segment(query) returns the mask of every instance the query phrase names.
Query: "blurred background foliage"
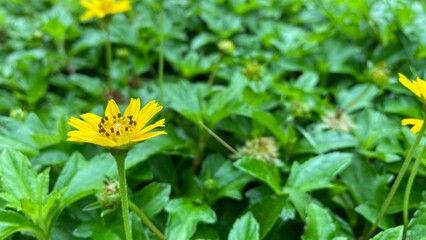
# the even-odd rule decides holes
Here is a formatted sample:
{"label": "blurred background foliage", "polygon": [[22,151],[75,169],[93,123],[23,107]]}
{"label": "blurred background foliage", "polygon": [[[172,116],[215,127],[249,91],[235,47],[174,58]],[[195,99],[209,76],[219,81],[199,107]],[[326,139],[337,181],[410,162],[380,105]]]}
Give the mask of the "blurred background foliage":
{"label": "blurred background foliage", "polygon": [[[402,117],[421,117],[420,104],[397,80],[397,72],[403,72],[410,78],[426,76],[426,4],[419,0],[366,0],[356,1],[334,0],[205,0],[201,1],[169,0],[132,1],[133,10],[110,17],[107,26],[112,46],[112,89],[108,87],[105,45],[107,37],[100,20],[78,21],[84,10],[75,0],[12,0],[0,2],[0,149],[4,149],[0,166],[0,173],[18,179],[26,178],[18,165],[25,162],[33,175],[46,174],[50,194],[63,188],[55,214],[60,212],[53,228],[53,239],[118,239],[123,236],[119,210],[100,216],[102,209],[83,211],[104,187],[102,180],[105,176],[116,178],[111,157],[94,145],[66,143],[67,118],[86,112],[101,114],[107,100],[111,98],[125,105],[130,97],[140,97],[144,104],[154,98],[165,107],[166,129],[168,134],[135,146],[126,160],[131,198],[170,239],[284,239],[359,239],[374,221],[386,195],[390,184],[414,138],[408,128],[399,126]],[[407,239],[418,239],[419,228],[425,230],[425,203],[420,203],[425,185],[426,170],[422,168],[413,187],[410,208],[417,213],[410,226]],[[399,189],[380,227],[383,231],[376,239],[401,239],[401,217],[403,190]],[[7,192],[20,186],[2,179],[0,206],[5,215],[14,200],[32,199],[33,195]],[[240,152],[236,156],[212,137],[199,123],[204,124]],[[149,232],[144,230],[134,214],[134,239],[156,238]],[[263,155],[252,155],[253,151],[275,151],[271,160]],[[266,136],[276,148],[252,141]],[[161,61],[164,56],[164,81],[160,81]],[[17,233],[10,239],[26,239],[25,234]],[[17,210],[28,217],[28,212],[18,206]]]}

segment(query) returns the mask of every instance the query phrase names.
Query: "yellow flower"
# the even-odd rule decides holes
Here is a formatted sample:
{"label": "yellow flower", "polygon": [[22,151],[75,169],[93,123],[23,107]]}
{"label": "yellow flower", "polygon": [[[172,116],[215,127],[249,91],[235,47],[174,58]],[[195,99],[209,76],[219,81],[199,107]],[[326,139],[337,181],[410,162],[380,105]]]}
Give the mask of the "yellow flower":
{"label": "yellow flower", "polygon": [[68,124],[78,129],[68,132],[68,141],[92,143],[100,146],[123,149],[129,147],[135,143],[143,141],[157,136],[163,134],[168,134],[164,131],[150,131],[158,127],[164,127],[165,119],[161,119],[153,124],[145,126],[162,108],[155,100],[150,101],[140,110],[141,103],[139,98],[135,99],[132,98],[128,106],[123,115],[121,115],[120,110],[113,99],[109,99],[105,112],[105,118],[92,113],[86,113],[79,116],[84,120],[73,117],[70,118]]}
{"label": "yellow flower", "polygon": [[413,125],[413,126],[410,130],[410,132],[414,134],[419,132],[423,124],[423,120],[422,119],[406,118],[408,119],[403,119],[401,122],[402,125]]}
{"label": "yellow flower", "polygon": [[420,101],[424,104],[426,104],[426,81],[421,79],[418,77],[417,76],[416,80],[411,81],[406,78],[403,74],[399,73],[399,80],[401,84],[402,84],[407,88],[413,93],[415,94]]}
{"label": "yellow flower", "polygon": [[105,17],[105,15],[111,15],[116,13],[123,12],[130,10],[131,8],[130,2],[127,0],[118,0],[117,2],[114,0],[82,0],[79,4],[83,6],[88,9],[80,19],[81,21],[85,21],[90,19],[94,17],[101,18]]}

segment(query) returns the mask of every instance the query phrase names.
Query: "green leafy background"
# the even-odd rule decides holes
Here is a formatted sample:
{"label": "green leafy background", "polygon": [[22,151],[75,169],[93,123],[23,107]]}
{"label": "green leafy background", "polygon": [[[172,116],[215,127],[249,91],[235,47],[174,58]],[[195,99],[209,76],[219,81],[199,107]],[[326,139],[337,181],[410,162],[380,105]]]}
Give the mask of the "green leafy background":
{"label": "green leafy background", "polygon": [[[123,110],[130,98],[141,98],[143,103],[155,98],[164,108],[159,117],[165,117],[167,134],[135,145],[125,160],[131,201],[144,212],[168,239],[361,239],[375,220],[392,183],[415,136],[399,124],[402,118],[421,117],[421,104],[397,80],[398,72],[404,73],[409,78],[426,77],[426,5],[423,1],[385,0],[342,1],[338,0],[228,0],[177,1],[167,0],[131,1],[133,10],[107,17],[113,59],[111,72],[112,90],[108,88],[105,45],[107,37],[98,19],[80,22],[84,9],[76,0],[9,0],[0,3],[0,239],[43,239],[48,232],[52,240],[97,239],[125,239],[120,209],[89,208],[103,189],[105,179],[118,180],[113,157],[105,150],[93,145],[67,142],[68,118],[88,111],[101,115],[108,99],[114,98]],[[411,191],[410,218],[406,239],[422,239],[426,230],[426,204],[421,194],[426,188],[424,160]],[[260,137],[273,137],[277,143],[279,155],[271,162],[251,156],[236,156],[205,130],[202,123],[236,149],[242,149],[247,141]],[[373,239],[401,239],[403,234],[402,221],[402,205],[404,180]],[[133,239],[158,239],[135,214],[131,212]],[[234,51],[224,52],[219,46],[222,41],[232,41]],[[164,59],[164,80],[160,81],[160,62]]]}

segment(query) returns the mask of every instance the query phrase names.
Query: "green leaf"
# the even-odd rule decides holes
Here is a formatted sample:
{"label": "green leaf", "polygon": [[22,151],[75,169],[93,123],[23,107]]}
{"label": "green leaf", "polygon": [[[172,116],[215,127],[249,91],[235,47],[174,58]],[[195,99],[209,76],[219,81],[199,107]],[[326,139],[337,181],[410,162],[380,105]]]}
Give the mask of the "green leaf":
{"label": "green leaf", "polygon": [[353,157],[352,154],[336,152],[322,155],[312,158],[301,164],[294,162],[288,180],[287,179],[286,187],[297,189],[304,191],[310,191],[318,189],[327,188],[332,186],[332,181],[336,175],[343,171],[347,167],[348,167]]}
{"label": "green leaf", "polygon": [[21,201],[25,199],[38,204],[42,204],[47,193],[49,180],[48,169],[39,175],[37,173],[33,168],[30,162],[26,156],[19,152],[10,150],[4,150],[0,156],[0,160],[2,164],[0,164],[0,174],[3,191],[8,197],[4,199],[10,202],[11,208],[20,209]]}
{"label": "green leaf", "polygon": [[351,239],[355,240],[351,232],[348,233],[345,228],[346,228],[345,224],[339,223],[340,219],[336,218],[328,209],[324,208],[319,205],[315,203],[311,203],[307,210],[306,229],[302,237],[302,239],[310,240],[311,239]]}
{"label": "green leaf", "polygon": [[345,109],[346,111],[350,112],[369,106],[373,100],[380,91],[378,87],[374,85],[370,84],[363,84],[361,85],[357,85],[350,89],[343,89],[340,91],[338,91],[337,97],[340,107]]}
{"label": "green leaf", "polygon": [[375,168],[371,165],[367,159],[363,158],[358,155],[354,155],[354,157],[350,165],[342,172],[341,177],[342,182],[349,188],[350,192],[353,196],[357,204],[368,202],[374,203],[379,207],[382,203],[386,194],[386,185],[390,179],[391,175],[380,175]]}
{"label": "green leaf", "polygon": [[242,158],[238,160],[233,164],[241,170],[247,173],[265,183],[273,189],[277,193],[281,192],[280,183],[280,178],[278,172],[278,170],[275,165],[264,162],[264,161],[251,158]]}
{"label": "green leaf", "polygon": [[0,136],[0,150],[16,150],[31,156],[37,155],[39,153],[38,149],[28,144],[15,139],[7,136],[1,135]]}
{"label": "green leaf", "polygon": [[126,158],[126,169],[133,167],[138,164],[147,160],[151,156],[164,150],[176,146],[176,140],[168,135],[164,135],[166,136],[162,136],[155,138],[149,140],[151,141],[146,141],[142,143],[135,145],[129,152]]}
{"label": "green leaf", "polygon": [[280,124],[276,118],[273,114],[267,112],[257,111],[253,111],[252,115],[253,119],[254,120],[260,123],[266,127],[267,127],[270,132],[275,135],[276,138],[283,144],[287,144],[287,137],[282,130],[280,126]]}
{"label": "green leaf", "polygon": [[166,231],[166,239],[189,239],[195,233],[197,224],[200,222],[209,223],[211,224],[216,222],[216,214],[207,204],[203,203],[199,204],[195,203],[188,199],[181,198],[170,201],[166,207],[166,211],[169,212],[169,217],[167,226]]}
{"label": "green leaf", "polygon": [[[396,227],[390,228],[383,231],[379,233],[370,240],[399,240],[403,239],[403,226],[398,226]],[[421,239],[418,237],[423,237],[424,235],[424,231],[423,234],[418,236],[417,238],[413,238],[413,240],[416,239]],[[407,240],[409,239],[408,237]]]}
{"label": "green leaf", "polygon": [[308,208],[307,211],[306,226],[306,230],[302,237],[302,238],[307,240],[312,239],[333,239],[337,230],[337,228],[333,221],[332,217],[328,211],[315,203],[311,203]]}
{"label": "green leaf", "polygon": [[225,160],[218,155],[211,155],[203,161],[202,171],[204,188],[207,201],[211,204],[215,202],[220,198],[227,197],[240,200],[242,197],[242,190],[246,185],[252,178],[252,177],[236,168],[229,160]]}
{"label": "green leaf", "polygon": [[[376,205],[374,205],[370,203],[364,203],[360,205],[358,205],[354,210],[365,218],[371,223],[374,223],[379,213],[380,207]],[[384,216],[383,216],[379,224],[378,225],[380,228],[385,229],[389,228],[394,225],[393,219],[386,215]]]}
{"label": "green leaf", "polygon": [[264,238],[272,228],[277,220],[280,216],[282,212],[287,200],[286,196],[272,195],[263,198],[258,202],[251,206],[250,205],[250,210],[253,214],[259,224],[260,228],[260,239]]}
{"label": "green leaf", "polygon": [[103,180],[108,171],[115,163],[111,155],[105,154],[98,155],[89,161],[85,161],[83,157],[79,154],[74,154],[69,161],[68,161],[59,177],[54,189],[60,190],[64,187],[66,189],[61,199],[64,206],[66,206],[72,203],[103,188]]}
{"label": "green leaf", "polygon": [[41,233],[41,230],[37,228],[31,223],[28,219],[16,212],[2,209],[0,209],[0,239],[4,239],[9,236],[16,232],[21,231],[32,233],[36,235]]}
{"label": "green leaf", "polygon": [[424,238],[426,230],[426,192],[424,192],[423,195],[423,200],[420,205],[419,207],[410,221],[407,228],[407,240],[413,240],[420,239]]}
{"label": "green leaf", "polygon": [[31,139],[36,143],[38,144],[40,148],[44,148],[58,143],[62,140],[57,136],[56,136],[49,134],[37,134],[37,133],[31,135]]}
{"label": "green leaf", "polygon": [[134,194],[132,198],[133,198],[134,203],[140,207],[142,211],[146,214],[148,218],[152,218],[154,216],[162,210],[169,200],[170,195],[171,191],[171,187],[169,184],[159,183],[154,182],[143,188],[141,191]]}
{"label": "green leaf", "polygon": [[200,101],[208,92],[203,90],[205,86],[200,84],[198,85],[191,85],[186,81],[182,81],[178,83],[168,84],[164,87],[165,93],[167,97],[168,106],[170,107],[186,118],[187,118],[197,124],[202,120],[201,113],[202,110]]}
{"label": "green leaf", "polygon": [[319,127],[313,129],[308,131],[301,128],[298,130],[303,134],[305,138],[300,141],[295,147],[294,152],[299,153],[325,153],[334,150],[352,147],[356,146],[357,142],[355,138],[351,134],[340,132],[333,130],[325,130]]}
{"label": "green leaf", "polygon": [[218,91],[212,98],[207,106],[206,113],[207,116],[205,120],[209,123],[207,124],[213,126],[218,122],[223,119],[237,112],[242,104],[241,100],[242,98],[242,92],[245,86],[245,82],[243,77],[238,74],[234,74],[231,85],[226,89],[222,91]]}
{"label": "green leaf", "polygon": [[251,212],[248,212],[236,220],[229,234],[228,239],[228,240],[232,240],[247,239],[256,240],[260,239],[259,234],[259,225],[255,218],[253,216]]}

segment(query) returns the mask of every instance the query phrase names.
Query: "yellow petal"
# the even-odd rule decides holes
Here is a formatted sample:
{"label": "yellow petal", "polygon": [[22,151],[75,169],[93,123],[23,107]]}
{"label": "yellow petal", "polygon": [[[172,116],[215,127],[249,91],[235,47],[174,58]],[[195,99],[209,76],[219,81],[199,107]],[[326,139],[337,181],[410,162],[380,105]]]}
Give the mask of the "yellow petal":
{"label": "yellow petal", "polygon": [[131,141],[134,142],[138,142],[146,140],[163,134],[168,134],[164,131],[157,131],[148,133],[142,135],[137,138],[132,139]]}
{"label": "yellow petal", "polygon": [[124,113],[124,116],[133,116],[133,119],[136,120],[138,116],[140,108],[141,102],[140,103],[140,98],[134,99],[132,98],[130,101],[129,105],[126,109]]}
{"label": "yellow petal", "polygon": [[106,116],[111,119],[113,119],[113,116],[117,116],[116,115],[121,112],[120,111],[116,103],[113,99],[110,99],[108,102],[105,112],[105,116]]}
{"label": "yellow petal", "polygon": [[86,113],[79,116],[85,121],[90,124],[93,129],[97,130],[99,128],[98,124],[100,123],[101,119],[101,117],[95,114],[91,113]]}
{"label": "yellow petal", "polygon": [[161,106],[154,100],[152,100],[140,111],[138,116],[137,123],[136,127],[135,132],[139,132],[140,130],[144,128],[148,121],[150,121],[153,117],[156,114],[160,111],[162,110],[162,106]]}
{"label": "yellow petal", "polygon": [[402,84],[417,96],[419,97],[421,96],[419,91],[416,88],[411,81],[406,78],[403,74],[399,73],[399,80],[401,84]]}
{"label": "yellow petal", "polygon": [[82,130],[90,132],[95,131],[91,126],[90,124],[86,122],[81,120],[74,117],[71,117],[68,123],[71,126],[76,128],[80,130]]}
{"label": "yellow petal", "polygon": [[155,123],[148,126],[144,128],[139,132],[137,132],[134,138],[137,138],[147,132],[148,132],[153,129],[157,127],[162,127],[166,126],[164,125],[165,123],[165,119],[162,119],[160,120]]}
{"label": "yellow petal", "polygon": [[130,5],[129,1],[121,1],[116,3],[115,2],[113,9],[113,10],[110,14],[118,13],[119,12],[123,12],[127,11],[131,9],[131,5]]}
{"label": "yellow petal", "polygon": [[420,130],[423,124],[423,120],[421,119],[407,118],[409,119],[403,119],[401,122],[402,125],[413,125],[413,126],[410,130],[411,133],[418,133]]}
{"label": "yellow petal", "polygon": [[96,133],[91,134],[87,132],[77,131],[79,130],[76,130],[68,132],[67,136],[69,137],[67,141],[91,143],[102,146],[113,147],[117,146],[117,144],[113,141],[100,135]]}

